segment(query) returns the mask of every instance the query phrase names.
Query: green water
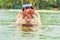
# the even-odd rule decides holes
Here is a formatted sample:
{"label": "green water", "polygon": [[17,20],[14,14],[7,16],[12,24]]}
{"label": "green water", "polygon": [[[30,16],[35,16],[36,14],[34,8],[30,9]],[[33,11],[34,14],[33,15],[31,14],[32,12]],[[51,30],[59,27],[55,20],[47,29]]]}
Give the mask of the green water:
{"label": "green water", "polygon": [[16,22],[15,24],[16,18],[16,16],[18,12],[14,11],[0,11],[0,40],[60,40],[60,13],[56,13],[52,12],[53,13],[49,12],[41,12],[40,14],[42,25],[39,29],[39,31],[35,32],[26,32],[20,31],[16,26]]}

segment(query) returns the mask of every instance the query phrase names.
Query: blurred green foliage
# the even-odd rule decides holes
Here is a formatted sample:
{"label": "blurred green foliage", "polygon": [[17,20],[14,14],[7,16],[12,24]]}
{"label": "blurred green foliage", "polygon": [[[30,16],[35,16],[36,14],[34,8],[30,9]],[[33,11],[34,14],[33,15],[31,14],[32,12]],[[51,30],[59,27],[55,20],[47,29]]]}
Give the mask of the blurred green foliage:
{"label": "blurred green foliage", "polygon": [[23,4],[29,3],[32,4],[35,9],[45,9],[49,10],[53,8],[60,9],[60,0],[0,0],[0,9],[21,9]]}

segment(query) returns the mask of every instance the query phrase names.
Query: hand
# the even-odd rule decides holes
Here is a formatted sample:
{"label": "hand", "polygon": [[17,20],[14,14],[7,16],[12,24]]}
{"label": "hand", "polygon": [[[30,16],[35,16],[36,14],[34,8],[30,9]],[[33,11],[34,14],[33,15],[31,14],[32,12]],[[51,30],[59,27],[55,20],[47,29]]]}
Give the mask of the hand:
{"label": "hand", "polygon": [[24,18],[28,23],[31,19],[31,17],[24,16],[26,17]]}

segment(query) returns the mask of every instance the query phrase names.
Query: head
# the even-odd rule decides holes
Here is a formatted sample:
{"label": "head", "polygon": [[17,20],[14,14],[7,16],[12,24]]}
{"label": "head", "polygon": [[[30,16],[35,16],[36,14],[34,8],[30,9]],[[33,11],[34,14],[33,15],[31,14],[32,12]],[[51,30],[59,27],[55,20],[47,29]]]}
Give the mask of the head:
{"label": "head", "polygon": [[29,9],[34,9],[31,4],[27,4],[23,5],[23,7],[22,11],[24,11],[26,8],[26,10]]}
{"label": "head", "polygon": [[32,6],[33,5],[28,4],[26,5],[24,5],[22,10],[23,10],[24,17],[26,21],[30,21],[32,19],[32,15],[35,14],[34,9]]}

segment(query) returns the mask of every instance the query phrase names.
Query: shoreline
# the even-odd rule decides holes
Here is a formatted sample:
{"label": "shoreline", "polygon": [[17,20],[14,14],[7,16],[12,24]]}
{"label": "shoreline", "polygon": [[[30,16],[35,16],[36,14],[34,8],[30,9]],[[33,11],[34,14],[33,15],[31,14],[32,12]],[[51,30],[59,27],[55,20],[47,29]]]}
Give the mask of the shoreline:
{"label": "shoreline", "polygon": [[[60,12],[60,10],[35,10],[38,12]],[[10,9],[4,10],[6,9],[1,9],[0,11],[23,11],[20,9],[21,10],[17,9]]]}

